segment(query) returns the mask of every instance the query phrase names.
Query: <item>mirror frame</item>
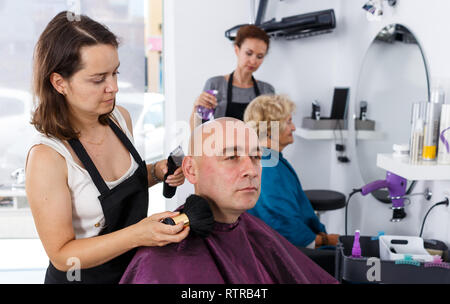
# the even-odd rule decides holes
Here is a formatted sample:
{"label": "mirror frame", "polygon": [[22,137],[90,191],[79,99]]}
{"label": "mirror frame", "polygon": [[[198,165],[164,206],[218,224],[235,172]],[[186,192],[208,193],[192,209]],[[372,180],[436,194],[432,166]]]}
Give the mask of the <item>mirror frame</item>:
{"label": "mirror frame", "polygon": [[[427,94],[428,98],[427,102],[430,102],[431,92],[431,88],[429,68],[428,62],[427,62],[424,50],[419,40],[413,31],[410,30],[410,28],[400,23],[388,23],[381,26],[371,40],[366,48],[359,68],[357,84],[356,85],[355,94],[353,99],[354,103],[353,110],[353,121],[352,125],[353,137],[353,142],[355,149],[355,156],[358,169],[361,179],[364,183],[368,183],[365,181],[361,172],[360,160],[357,151],[357,135],[356,122],[358,118],[357,111],[358,99],[357,101],[358,93],[358,88],[360,88],[361,82],[360,76],[364,66],[364,63],[370,48],[375,40],[382,30],[391,25],[399,25],[403,27],[407,30],[414,36],[417,45],[420,51],[422,60],[424,65],[427,83]],[[371,193],[374,198],[381,203],[389,204],[393,203],[389,197],[389,191],[381,189]],[[416,184],[416,181],[408,181],[408,188],[406,194],[410,194]]]}

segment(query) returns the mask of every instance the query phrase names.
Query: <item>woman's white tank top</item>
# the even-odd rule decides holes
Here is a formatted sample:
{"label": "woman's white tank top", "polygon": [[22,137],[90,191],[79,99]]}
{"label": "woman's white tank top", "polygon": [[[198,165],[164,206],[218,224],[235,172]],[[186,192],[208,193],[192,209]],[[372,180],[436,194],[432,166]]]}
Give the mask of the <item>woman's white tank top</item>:
{"label": "woman's white tank top", "polygon": [[[104,214],[98,197],[100,193],[93,182],[88,172],[77,164],[74,160],[71,154],[61,140],[48,137],[40,133],[33,142],[32,146],[40,144],[46,145],[54,149],[65,158],[67,166],[68,178],[68,185],[70,190],[72,202],[72,220],[73,228],[75,233],[76,239],[80,239],[98,236],[105,224]],[[138,165],[130,153],[130,166],[126,173],[117,180],[111,182],[105,181],[110,190],[132,175],[138,167]],[[127,126],[124,118],[116,106],[112,113],[122,129],[134,145],[134,140]]]}

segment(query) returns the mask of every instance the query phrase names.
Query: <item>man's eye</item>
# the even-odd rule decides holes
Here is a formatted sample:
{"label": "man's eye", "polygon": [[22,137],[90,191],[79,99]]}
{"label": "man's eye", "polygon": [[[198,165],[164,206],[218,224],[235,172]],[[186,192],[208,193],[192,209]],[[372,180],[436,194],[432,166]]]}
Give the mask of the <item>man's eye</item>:
{"label": "man's eye", "polygon": [[225,159],[227,160],[233,160],[237,159],[238,156],[234,155],[232,156],[230,156]]}
{"label": "man's eye", "polygon": [[103,78],[101,79],[97,79],[93,81],[95,84],[100,84],[106,79]]}

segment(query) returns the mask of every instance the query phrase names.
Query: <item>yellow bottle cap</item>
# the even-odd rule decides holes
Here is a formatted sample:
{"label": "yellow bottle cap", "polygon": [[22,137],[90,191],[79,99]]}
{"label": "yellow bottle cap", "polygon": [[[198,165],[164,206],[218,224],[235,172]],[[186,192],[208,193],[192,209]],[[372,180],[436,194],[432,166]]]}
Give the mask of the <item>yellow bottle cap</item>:
{"label": "yellow bottle cap", "polygon": [[432,160],[436,158],[436,146],[424,146],[423,149],[423,156],[422,154],[423,159],[430,160]]}

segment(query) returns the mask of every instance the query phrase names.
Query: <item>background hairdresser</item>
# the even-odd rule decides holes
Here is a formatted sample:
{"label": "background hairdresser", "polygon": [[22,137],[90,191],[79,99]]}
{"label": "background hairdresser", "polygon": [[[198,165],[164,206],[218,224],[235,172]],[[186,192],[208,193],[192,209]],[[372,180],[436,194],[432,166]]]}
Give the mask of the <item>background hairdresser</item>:
{"label": "background hairdresser", "polygon": [[[240,28],[237,34],[234,44],[234,48],[237,60],[237,66],[233,72],[224,76],[216,76],[208,79],[201,94],[195,101],[190,120],[191,129],[203,122],[199,116],[195,114],[198,106],[214,109],[214,118],[225,117],[232,117],[242,120],[247,105],[256,97],[262,94],[272,94],[275,92],[273,86],[268,83],[257,80],[253,77],[253,73],[256,72],[263,62],[266,55],[269,49],[270,42],[270,38],[265,31],[254,25],[247,25]],[[207,90],[217,90],[217,96],[207,92]]]}

